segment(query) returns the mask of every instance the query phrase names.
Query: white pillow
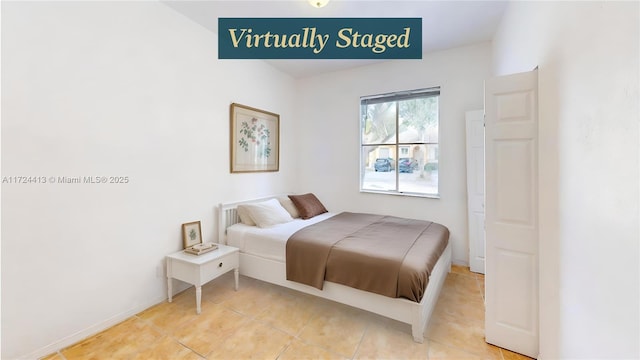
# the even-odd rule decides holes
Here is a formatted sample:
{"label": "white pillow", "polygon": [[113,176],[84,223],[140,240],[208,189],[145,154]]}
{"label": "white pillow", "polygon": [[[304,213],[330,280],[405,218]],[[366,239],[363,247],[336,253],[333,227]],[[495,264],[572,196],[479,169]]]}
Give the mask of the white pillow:
{"label": "white pillow", "polygon": [[238,205],[236,209],[236,211],[242,223],[246,225],[252,226],[256,226],[256,224],[251,217],[248,210],[247,205]]}
{"label": "white pillow", "polygon": [[292,218],[299,218],[300,216],[298,211],[295,205],[291,199],[287,196],[283,196],[285,197],[279,197],[278,200],[282,206],[290,214]]}
{"label": "white pillow", "polygon": [[246,204],[245,206],[248,213],[257,226],[263,228],[270,227],[279,224],[288,222],[293,220],[290,214],[282,206],[277,199],[271,199],[260,203]]}

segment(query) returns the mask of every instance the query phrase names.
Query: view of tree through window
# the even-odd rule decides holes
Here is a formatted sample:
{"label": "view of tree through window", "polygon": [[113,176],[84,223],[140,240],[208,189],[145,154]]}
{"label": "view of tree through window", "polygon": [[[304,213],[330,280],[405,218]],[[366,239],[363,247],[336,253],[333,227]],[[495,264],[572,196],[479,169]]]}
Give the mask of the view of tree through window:
{"label": "view of tree through window", "polygon": [[361,191],[365,191],[432,196],[438,196],[438,132],[439,118],[438,114],[439,88],[419,90],[365,97],[361,97]]}

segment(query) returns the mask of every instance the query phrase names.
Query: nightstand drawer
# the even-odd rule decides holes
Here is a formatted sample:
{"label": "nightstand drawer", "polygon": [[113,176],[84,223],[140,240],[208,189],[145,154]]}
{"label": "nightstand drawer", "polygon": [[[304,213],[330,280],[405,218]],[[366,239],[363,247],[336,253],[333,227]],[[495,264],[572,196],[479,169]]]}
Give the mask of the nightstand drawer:
{"label": "nightstand drawer", "polygon": [[200,283],[203,284],[233,269],[238,268],[239,264],[239,256],[237,252],[235,252],[214,260],[205,264],[200,267]]}

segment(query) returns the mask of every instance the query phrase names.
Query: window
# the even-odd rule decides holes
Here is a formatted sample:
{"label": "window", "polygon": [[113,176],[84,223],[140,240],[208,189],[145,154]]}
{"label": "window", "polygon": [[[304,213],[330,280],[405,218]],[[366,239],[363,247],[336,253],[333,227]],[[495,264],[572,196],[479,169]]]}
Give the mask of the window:
{"label": "window", "polygon": [[360,97],[361,115],[361,140],[360,189],[364,192],[371,192],[438,197],[438,154],[439,103],[440,87],[388,94]]}

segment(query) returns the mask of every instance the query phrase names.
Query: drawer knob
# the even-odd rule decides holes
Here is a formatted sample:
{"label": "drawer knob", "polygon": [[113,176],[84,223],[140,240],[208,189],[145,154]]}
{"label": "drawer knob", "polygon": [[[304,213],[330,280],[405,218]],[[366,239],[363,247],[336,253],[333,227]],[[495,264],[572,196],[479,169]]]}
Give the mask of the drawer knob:
{"label": "drawer knob", "polygon": [[221,264],[220,262],[218,266],[220,269],[223,265],[222,261]]}

